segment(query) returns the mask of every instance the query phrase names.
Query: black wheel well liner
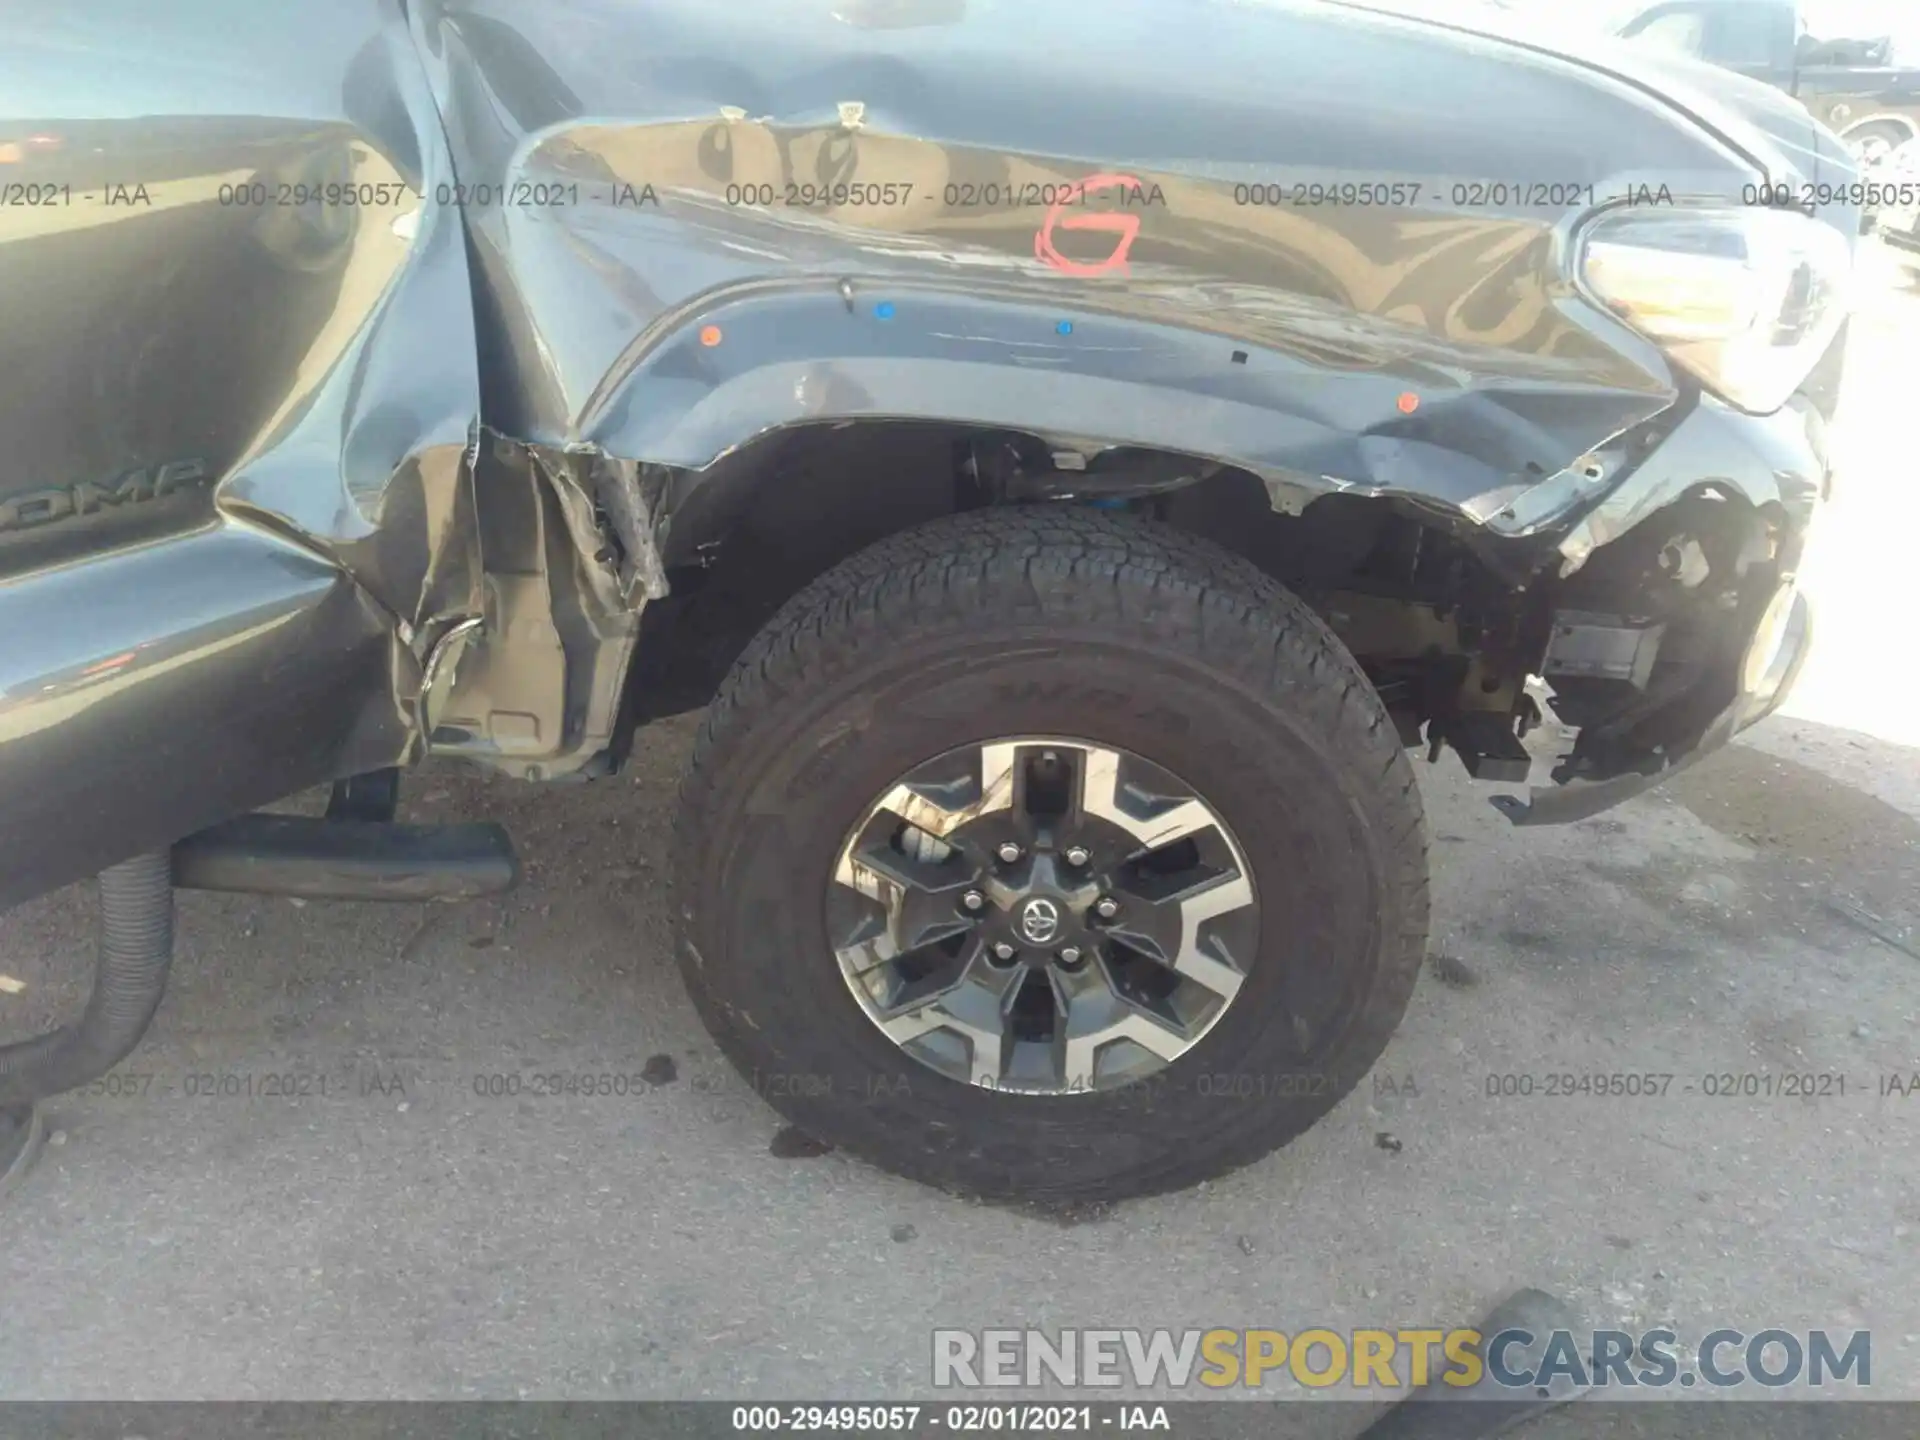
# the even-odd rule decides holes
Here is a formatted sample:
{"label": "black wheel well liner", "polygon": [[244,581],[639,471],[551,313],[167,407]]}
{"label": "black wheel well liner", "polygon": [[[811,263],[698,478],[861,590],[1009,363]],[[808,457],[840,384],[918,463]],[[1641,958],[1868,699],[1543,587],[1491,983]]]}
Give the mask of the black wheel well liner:
{"label": "black wheel well liner", "polygon": [[902,530],[959,510],[1013,502],[968,469],[981,450],[1012,446],[1039,458],[1078,455],[1089,470],[1051,469],[1043,477],[1049,493],[1030,502],[1127,505],[1234,550],[1315,605],[1319,597],[1355,583],[1388,595],[1402,591],[1444,611],[1466,599],[1518,608],[1521,590],[1552,556],[1549,542],[1480,535],[1460,514],[1403,497],[1333,492],[1286,513],[1259,475],[1201,457],[904,419],[782,427],[702,471],[673,473],[662,549],[671,593],[648,605],[628,685],[634,724],[701,707],[751,638],[799,589],[846,558]]}

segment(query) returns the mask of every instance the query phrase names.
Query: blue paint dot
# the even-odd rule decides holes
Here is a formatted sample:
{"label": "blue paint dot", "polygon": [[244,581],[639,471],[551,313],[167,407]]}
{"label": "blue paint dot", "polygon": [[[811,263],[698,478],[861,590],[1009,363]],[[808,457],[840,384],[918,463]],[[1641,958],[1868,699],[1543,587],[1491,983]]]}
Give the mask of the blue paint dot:
{"label": "blue paint dot", "polygon": [[894,317],[895,311],[894,303],[890,301],[883,301],[876,305],[874,313],[877,318],[883,320],[888,320]]}
{"label": "blue paint dot", "polygon": [[1061,320],[1056,327],[1057,333],[1063,336],[1072,334],[1073,330],[1073,323],[1069,320]]}

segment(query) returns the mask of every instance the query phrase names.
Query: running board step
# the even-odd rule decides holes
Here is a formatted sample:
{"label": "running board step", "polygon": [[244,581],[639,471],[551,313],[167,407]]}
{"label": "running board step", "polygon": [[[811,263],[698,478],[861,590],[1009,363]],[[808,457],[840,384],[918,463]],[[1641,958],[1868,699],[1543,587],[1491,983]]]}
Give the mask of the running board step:
{"label": "running board step", "polygon": [[172,853],[174,883],[177,888],[292,896],[307,899],[403,901],[462,900],[503,892],[518,882],[519,866],[510,837],[499,824],[418,825],[250,813],[179,841]]}

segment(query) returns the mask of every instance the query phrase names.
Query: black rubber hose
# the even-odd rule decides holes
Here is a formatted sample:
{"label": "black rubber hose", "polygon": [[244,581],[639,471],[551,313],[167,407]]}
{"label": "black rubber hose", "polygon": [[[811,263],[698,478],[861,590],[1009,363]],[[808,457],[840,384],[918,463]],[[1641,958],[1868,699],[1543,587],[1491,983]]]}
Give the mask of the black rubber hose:
{"label": "black rubber hose", "polygon": [[78,1023],[0,1048],[0,1107],[23,1105],[83,1085],[111,1070],[139,1044],[161,1002],[169,974],[173,945],[173,887],[170,855],[163,853],[138,857],[107,869],[98,876],[101,922],[95,985]]}

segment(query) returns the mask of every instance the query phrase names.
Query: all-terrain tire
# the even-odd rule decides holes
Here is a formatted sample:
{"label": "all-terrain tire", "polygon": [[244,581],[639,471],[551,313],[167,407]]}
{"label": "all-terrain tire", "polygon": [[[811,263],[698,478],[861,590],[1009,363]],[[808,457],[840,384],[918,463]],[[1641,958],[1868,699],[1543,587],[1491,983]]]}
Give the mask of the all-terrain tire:
{"label": "all-terrain tire", "polygon": [[[1049,505],[956,515],[887,539],[828,572],[789,602],[743,654],[709,711],[683,791],[676,838],[682,973],[706,1025],[755,1089],[802,1130],[890,1170],[955,1191],[1052,1203],[1115,1199],[1184,1187],[1260,1158],[1310,1128],[1368,1073],[1402,1018],[1425,950],[1428,916],[1425,825],[1411,766],[1374,688],[1336,637],[1308,607],[1246,561],[1205,540],[1140,519]],[[1227,823],[1246,854],[1260,898],[1257,956],[1231,1006],[1191,1050],[1140,1084],[1066,1095],[1007,1094],[949,1079],[902,1051],[862,1010],[842,977],[826,932],[825,896],[837,852],[868,806],[911,768],[962,744],[1021,735],[1073,736],[1131,751],[1183,778]]]}

